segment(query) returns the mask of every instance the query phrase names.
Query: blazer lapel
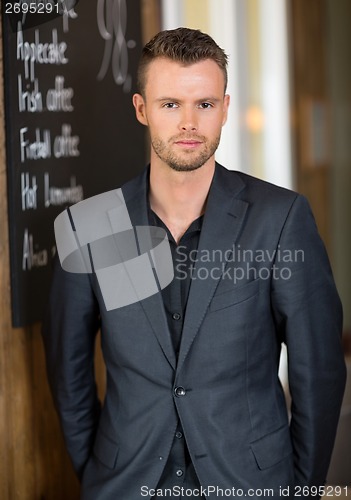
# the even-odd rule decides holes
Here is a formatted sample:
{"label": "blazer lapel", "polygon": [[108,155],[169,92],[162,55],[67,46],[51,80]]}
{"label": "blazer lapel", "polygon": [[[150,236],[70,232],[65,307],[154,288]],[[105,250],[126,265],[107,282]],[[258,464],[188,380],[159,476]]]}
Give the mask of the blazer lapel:
{"label": "blazer lapel", "polygon": [[[163,352],[173,369],[176,369],[176,359],[163,303],[162,294],[159,292],[139,302],[157,339]],[[125,184],[122,188],[123,195],[127,206],[130,219],[133,227],[140,226],[149,226],[147,207],[149,202],[147,200],[149,180],[148,181],[149,170],[147,167],[140,176]]]}
{"label": "blazer lapel", "polygon": [[202,279],[194,279],[191,284],[188,298],[178,362],[177,371],[180,369],[198,332],[211,300],[220,279],[224,265],[222,256],[228,255],[230,250],[232,250],[243,223],[248,203],[237,198],[239,192],[246,186],[239,176],[230,173],[220,165],[216,165],[216,170],[209,194],[198,249],[198,256],[207,255],[203,262],[196,261],[194,275]]}

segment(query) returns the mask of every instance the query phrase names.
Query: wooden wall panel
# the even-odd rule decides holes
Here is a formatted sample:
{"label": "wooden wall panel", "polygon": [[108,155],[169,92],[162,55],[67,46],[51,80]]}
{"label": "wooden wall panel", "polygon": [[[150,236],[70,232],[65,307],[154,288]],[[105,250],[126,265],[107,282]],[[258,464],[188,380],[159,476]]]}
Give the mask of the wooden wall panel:
{"label": "wooden wall panel", "polygon": [[144,43],[148,42],[161,28],[161,13],[160,0],[142,0],[142,8],[143,30],[143,35]]}
{"label": "wooden wall panel", "polygon": [[310,202],[322,237],[330,252],[331,249],[330,220],[331,207],[330,192],[331,192],[329,111],[330,105],[327,72],[326,23],[326,6],[324,0],[290,0],[292,61],[294,120],[294,129],[296,160],[296,178],[298,191],[306,195]]}
{"label": "wooden wall panel", "polygon": [[[57,416],[54,409],[46,378],[45,359],[39,324],[21,329],[13,329],[11,325],[10,280],[7,208],[7,191],[5,145],[5,132],[3,90],[3,79],[0,77],[0,500],[79,500],[79,485],[65,449]],[[143,0],[144,39],[147,40],[159,30],[160,22],[159,0]],[[96,370],[100,397],[104,396],[105,376],[104,364],[99,345],[97,342],[96,361]],[[0,75],[3,71],[1,45],[0,43]]]}
{"label": "wooden wall panel", "polygon": [[[6,179],[4,130],[3,82],[2,77],[0,79],[0,498],[9,498],[9,486],[7,478],[12,476],[11,465],[13,463],[11,442],[9,435],[11,431],[9,414],[7,405],[9,390],[7,382],[7,372],[9,348],[9,336],[11,332],[10,317],[9,264],[8,238],[7,227],[7,202]],[[2,69],[2,54],[0,45],[0,69]]]}

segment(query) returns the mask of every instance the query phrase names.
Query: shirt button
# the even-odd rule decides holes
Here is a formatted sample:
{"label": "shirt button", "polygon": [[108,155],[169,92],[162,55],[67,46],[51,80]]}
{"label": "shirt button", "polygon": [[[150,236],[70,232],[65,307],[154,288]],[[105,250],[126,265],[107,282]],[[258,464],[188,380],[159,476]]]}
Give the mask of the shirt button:
{"label": "shirt button", "polygon": [[175,438],[181,439],[183,436],[182,432],[178,431],[177,431],[175,435],[177,437]]}
{"label": "shirt button", "polygon": [[175,396],[180,397],[185,396],[186,392],[184,388],[180,386],[179,386],[174,389]]}
{"label": "shirt button", "polygon": [[180,469],[179,468],[176,472],[176,474],[179,478],[180,477],[183,475],[183,471]]}
{"label": "shirt button", "polygon": [[175,320],[180,320],[181,318],[181,314],[177,313],[173,313],[172,318]]}

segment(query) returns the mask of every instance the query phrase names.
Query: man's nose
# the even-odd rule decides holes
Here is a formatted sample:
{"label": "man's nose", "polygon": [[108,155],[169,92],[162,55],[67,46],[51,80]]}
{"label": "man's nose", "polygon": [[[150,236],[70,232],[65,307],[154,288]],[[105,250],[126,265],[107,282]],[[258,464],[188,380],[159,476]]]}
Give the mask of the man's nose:
{"label": "man's nose", "polygon": [[181,129],[184,131],[192,131],[197,130],[198,127],[196,114],[196,110],[187,108],[184,108],[182,111],[179,127]]}

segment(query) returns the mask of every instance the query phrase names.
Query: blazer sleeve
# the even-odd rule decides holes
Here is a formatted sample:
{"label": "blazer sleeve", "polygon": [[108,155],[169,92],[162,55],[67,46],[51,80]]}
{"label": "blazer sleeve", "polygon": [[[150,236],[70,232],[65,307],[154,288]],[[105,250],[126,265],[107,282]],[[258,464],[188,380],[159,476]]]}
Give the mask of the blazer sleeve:
{"label": "blazer sleeve", "polygon": [[94,372],[94,350],[96,334],[99,327],[99,310],[90,281],[91,275],[70,273],[63,270],[57,257],[55,262],[48,308],[42,331],[45,349],[48,378],[54,401],[60,420],[68,451],[79,478],[89,457],[95,434],[100,411],[100,404],[97,395]]}
{"label": "blazer sleeve", "polygon": [[288,356],[288,372],[291,397],[291,420],[290,427],[294,453],[295,480],[296,485],[315,486],[323,486],[325,483],[335,438],[346,378],[346,371],[341,341],[342,325],[342,306],[334,282],[326,251],[318,233],[314,219],[307,200],[302,196],[298,195],[293,203],[281,234],[278,253],[281,261],[274,264],[290,269],[283,272],[285,279],[272,280],[272,305],[279,333],[287,346]]}

